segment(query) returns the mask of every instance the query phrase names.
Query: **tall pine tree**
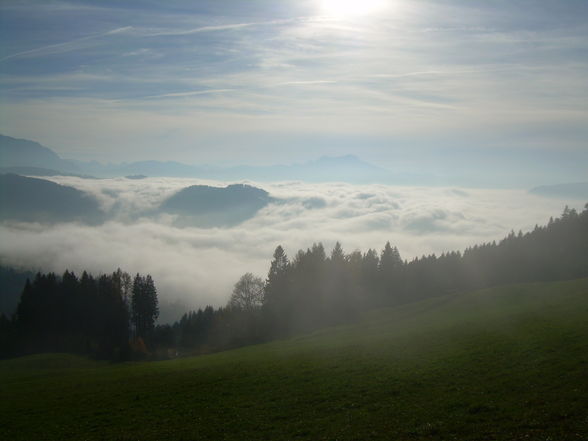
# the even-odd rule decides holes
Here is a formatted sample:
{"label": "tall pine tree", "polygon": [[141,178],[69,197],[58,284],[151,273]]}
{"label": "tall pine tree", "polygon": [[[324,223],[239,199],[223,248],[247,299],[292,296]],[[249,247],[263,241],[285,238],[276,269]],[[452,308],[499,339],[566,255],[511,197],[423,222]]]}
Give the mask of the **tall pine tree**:
{"label": "tall pine tree", "polygon": [[132,298],[131,302],[132,308],[132,319],[134,326],[135,336],[147,341],[150,337],[154,328],[156,319],[159,315],[157,292],[152,277],[148,275],[144,277],[137,273],[134,279],[132,291]]}

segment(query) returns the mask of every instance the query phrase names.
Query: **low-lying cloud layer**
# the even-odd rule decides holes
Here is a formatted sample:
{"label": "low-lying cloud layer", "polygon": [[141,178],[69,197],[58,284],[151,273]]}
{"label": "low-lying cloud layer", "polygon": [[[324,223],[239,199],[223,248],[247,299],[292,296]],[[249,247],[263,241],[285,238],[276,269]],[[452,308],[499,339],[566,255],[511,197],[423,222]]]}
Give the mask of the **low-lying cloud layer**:
{"label": "low-lying cloud layer", "polygon": [[313,184],[294,182],[255,185],[266,190],[281,202],[270,204],[244,223],[230,228],[177,228],[174,215],[136,217],[137,212],[150,212],[165,199],[182,188],[195,184],[226,185],[191,179],[154,178],[137,181],[126,179],[87,180],[73,177],[55,177],[50,180],[89,192],[97,197],[104,210],[111,212],[111,220],[99,226],[72,224],[43,225],[27,223],[5,223],[0,225],[0,260],[1,264],[61,272],[67,268],[79,272],[86,269],[95,273],[112,271],[119,267],[132,273],[151,273],[156,281],[162,305],[178,302],[189,308],[212,304],[216,306],[226,303],[234,283],[246,271],[265,277],[275,247],[280,243],[291,257],[300,249],[321,241],[329,252],[336,241],[341,241],[346,252],[371,248],[381,249],[387,240],[399,248],[403,258],[408,259],[425,254],[456,250],[478,243],[501,239],[512,229],[526,231],[561,213],[566,201],[533,195],[523,191],[416,187],[362,186],[339,183]]}

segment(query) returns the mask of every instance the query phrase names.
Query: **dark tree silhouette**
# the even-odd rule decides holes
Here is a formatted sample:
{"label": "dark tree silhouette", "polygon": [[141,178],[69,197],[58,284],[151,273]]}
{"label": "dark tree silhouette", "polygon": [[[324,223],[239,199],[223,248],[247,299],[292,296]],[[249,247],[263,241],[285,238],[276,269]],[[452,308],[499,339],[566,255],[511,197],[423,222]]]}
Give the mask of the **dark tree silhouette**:
{"label": "dark tree silhouette", "polygon": [[135,336],[144,340],[149,340],[152,332],[155,326],[155,322],[159,314],[157,292],[152,277],[148,275],[144,277],[137,273],[134,279],[132,291],[132,319],[134,326]]}
{"label": "dark tree silhouette", "polygon": [[279,320],[279,318],[284,316],[289,315],[288,305],[291,299],[289,275],[288,275],[290,264],[286,253],[280,244],[274,251],[273,257],[265,284],[263,309],[267,322],[267,326],[270,333],[277,334],[281,334],[287,330],[283,327],[288,323]]}
{"label": "dark tree silhouette", "polygon": [[14,337],[18,344],[13,344],[11,350],[1,355],[5,355],[43,351],[62,351],[87,354],[108,359],[116,360],[128,357],[128,344],[129,314],[116,275],[103,275],[97,279],[85,272],[79,280],[73,272],[66,271],[60,279],[54,273],[44,274],[38,273],[32,282],[26,281],[11,327]]}

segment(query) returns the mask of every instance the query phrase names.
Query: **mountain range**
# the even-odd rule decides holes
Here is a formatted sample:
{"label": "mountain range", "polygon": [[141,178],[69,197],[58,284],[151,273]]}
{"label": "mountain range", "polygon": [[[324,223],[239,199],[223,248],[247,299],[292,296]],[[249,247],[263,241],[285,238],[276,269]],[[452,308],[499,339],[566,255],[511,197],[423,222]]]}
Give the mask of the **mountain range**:
{"label": "mountain range", "polygon": [[[228,181],[249,180],[263,182],[279,181],[344,182],[359,184],[417,185],[438,186],[464,185],[463,179],[458,176],[447,177],[411,172],[393,172],[366,162],[353,155],[320,158],[302,163],[260,166],[242,165],[233,166],[193,165],[172,161],[158,161],[152,160],[104,164],[95,161],[87,162],[63,159],[53,151],[37,142],[0,135],[0,173],[13,173],[31,176],[51,176],[62,175],[86,178],[96,178],[127,177],[132,180],[147,177],[181,177]],[[530,192],[539,196],[575,199],[588,199],[588,183],[584,182],[534,187]]]}
{"label": "mountain range", "polygon": [[138,176],[161,177],[189,177],[220,180],[240,180],[247,179],[259,181],[271,181],[300,180],[312,182],[341,181],[355,183],[389,182],[394,178],[389,171],[365,162],[352,155],[333,157],[321,157],[320,159],[303,163],[286,165],[252,166],[245,165],[226,167],[207,165],[191,165],[173,161],[140,161],[128,163],[106,164],[62,159],[50,149],[36,142],[0,135],[0,172],[8,172],[39,176],[70,175],[85,177],[102,177]]}

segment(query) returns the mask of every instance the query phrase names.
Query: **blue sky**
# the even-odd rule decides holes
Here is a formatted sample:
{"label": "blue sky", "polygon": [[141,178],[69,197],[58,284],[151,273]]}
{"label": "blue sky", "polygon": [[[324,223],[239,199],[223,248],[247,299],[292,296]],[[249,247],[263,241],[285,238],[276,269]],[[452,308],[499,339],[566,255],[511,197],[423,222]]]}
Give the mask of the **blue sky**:
{"label": "blue sky", "polygon": [[154,159],[183,161],[188,163],[265,164],[310,160],[322,155],[352,154],[394,170],[442,174],[488,175],[487,181],[506,179],[522,185],[584,180],[588,173],[588,2],[581,0],[488,1],[364,0],[228,1],[218,0],[191,2],[82,1],[60,2],[5,1],[0,4],[0,133],[35,140],[55,149],[62,157],[106,161]]}

